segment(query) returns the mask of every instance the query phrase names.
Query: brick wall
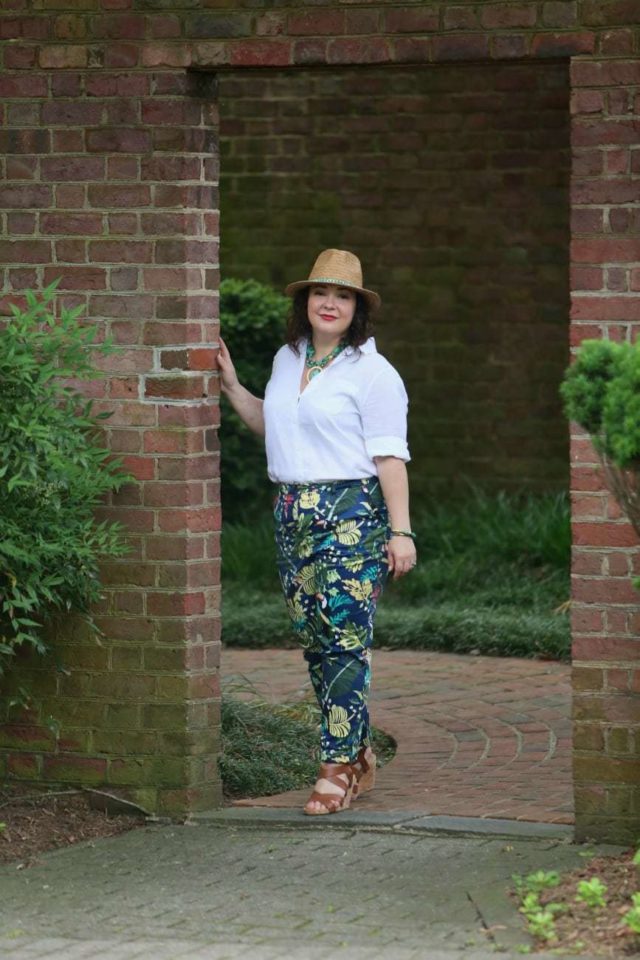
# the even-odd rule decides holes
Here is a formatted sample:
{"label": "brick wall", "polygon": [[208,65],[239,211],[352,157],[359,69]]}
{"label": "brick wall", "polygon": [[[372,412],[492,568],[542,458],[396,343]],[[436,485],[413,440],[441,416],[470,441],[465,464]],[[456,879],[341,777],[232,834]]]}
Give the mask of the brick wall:
{"label": "brick wall", "polygon": [[[59,69],[6,73],[0,79],[7,129],[2,132],[4,185],[0,189],[8,239],[0,243],[5,308],[26,287],[37,289],[61,276],[59,304],[82,305],[84,315],[120,347],[108,361],[109,378],[91,385],[97,408],[111,412],[105,439],[139,481],[121,491],[99,514],[125,523],[131,552],[125,560],[103,565],[103,580],[109,589],[95,620],[105,635],[100,647],[77,625],[61,630],[54,645],[66,674],[52,660],[23,662],[17,680],[29,682],[37,698],[36,708],[2,731],[2,764],[10,776],[57,782],[81,782],[123,789],[150,809],[174,811],[219,801],[218,753],[219,579],[220,523],[216,383],[210,376],[216,332],[217,235],[215,138],[216,109],[206,77],[168,70],[79,69],[74,46],[41,52],[41,65]],[[5,66],[24,65],[24,47],[6,48]],[[40,721],[49,714],[62,721],[60,737],[44,732]],[[123,56],[112,51],[109,64],[121,63]]]}
{"label": "brick wall", "polygon": [[[85,304],[88,318],[113,332],[126,349],[115,362],[102,402],[116,413],[109,427],[111,445],[128,455],[141,482],[106,508],[127,524],[135,551],[130,560],[106,570],[110,588],[101,613],[106,645],[97,649],[69,627],[59,642],[73,669],[70,677],[32,668],[45,703],[63,722],[57,743],[40,726],[40,714],[2,728],[1,762],[12,776],[52,782],[91,782],[117,786],[158,809],[178,812],[217,801],[218,531],[215,382],[207,376],[216,342],[217,230],[215,81],[193,77],[235,68],[452,64],[572,58],[573,115],[572,258],[572,345],[585,336],[638,336],[638,122],[640,15],[637,0],[524,0],[517,2],[298,0],[129,0],[6,0],[0,18],[0,98],[3,253],[1,310],[24,289],[61,274],[65,302]],[[640,824],[638,760],[638,603],[627,582],[630,566],[638,567],[637,539],[611,502],[586,439],[574,432],[571,454],[575,533],[574,594],[577,831],[580,836],[636,840]]]}
{"label": "brick wall", "polygon": [[220,75],[222,275],[252,277],[283,287],[289,279],[306,277],[317,251],[331,245],[357,250],[365,265],[365,280],[383,295],[384,308],[376,327],[377,345],[402,372],[411,398],[409,429],[412,492],[416,498],[462,486],[465,476],[491,488],[566,489],[568,481],[568,435],[557,388],[568,360],[569,122],[568,66],[562,63],[458,66],[281,71],[264,74],[236,71]]}
{"label": "brick wall", "polygon": [[[573,579],[574,731],[574,777],[579,837],[598,836],[621,840],[636,839],[640,817],[640,682],[639,657],[640,614],[637,591],[631,587],[630,576],[640,574],[637,536],[604,486],[598,459],[587,437],[574,428],[571,441],[574,546]],[[638,109],[640,105],[640,61],[623,58],[606,62],[576,62],[572,69],[573,149],[574,153],[572,270],[573,302],[571,338],[574,349],[587,337],[633,342],[640,331],[640,155]]]}

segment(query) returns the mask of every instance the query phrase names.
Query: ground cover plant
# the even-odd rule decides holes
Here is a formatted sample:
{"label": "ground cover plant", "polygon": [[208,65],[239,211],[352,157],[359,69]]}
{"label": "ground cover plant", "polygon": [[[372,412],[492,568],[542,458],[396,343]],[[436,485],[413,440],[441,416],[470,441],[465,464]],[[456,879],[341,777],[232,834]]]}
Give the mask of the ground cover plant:
{"label": "ground cover plant", "polygon": [[[225,800],[264,796],[312,785],[316,781],[319,759],[319,738],[320,712],[315,700],[305,699],[293,703],[273,704],[266,702],[246,678],[233,676],[223,679],[222,720],[222,752],[219,761]],[[372,743],[380,765],[389,761],[395,753],[395,744],[391,737],[374,727],[372,731]]]}
{"label": "ground cover plant", "polygon": [[[551,871],[540,870],[525,877],[513,876],[515,894],[528,931],[535,941],[534,949],[551,950],[559,955],[586,954],[607,957],[631,956],[640,954],[640,851],[629,850],[619,856],[598,857],[587,849],[584,853],[585,865],[564,875]],[[519,953],[530,953],[532,948],[523,945]]]}
{"label": "ground cover plant", "polygon": [[[413,524],[417,533],[418,567],[396,583],[389,580],[376,616],[376,647],[385,648],[397,647],[466,653],[570,659],[570,632],[568,615],[570,552],[570,507],[567,494],[489,493],[469,482],[467,496],[448,501],[433,500],[413,509]],[[223,596],[223,640],[228,646],[263,647],[295,644],[277,578],[272,517],[268,514],[251,524],[225,523],[223,530],[222,567]]]}

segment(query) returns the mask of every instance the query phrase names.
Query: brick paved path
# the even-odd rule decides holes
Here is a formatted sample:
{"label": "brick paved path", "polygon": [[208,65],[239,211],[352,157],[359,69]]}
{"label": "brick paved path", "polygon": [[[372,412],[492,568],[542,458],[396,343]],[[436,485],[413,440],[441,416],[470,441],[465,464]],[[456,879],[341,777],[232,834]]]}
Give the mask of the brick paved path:
{"label": "brick paved path", "polygon": [[[393,761],[378,771],[376,790],[358,800],[358,809],[376,811],[408,810],[457,816],[488,817],[572,824],[570,712],[570,668],[564,664],[508,658],[474,657],[411,651],[378,651],[374,652],[371,712],[373,723],[393,736],[399,745]],[[299,650],[226,650],[223,655],[224,675],[242,674],[256,684],[262,696],[275,702],[312,696]],[[302,790],[235,803],[243,806],[300,807],[310,791]]]}

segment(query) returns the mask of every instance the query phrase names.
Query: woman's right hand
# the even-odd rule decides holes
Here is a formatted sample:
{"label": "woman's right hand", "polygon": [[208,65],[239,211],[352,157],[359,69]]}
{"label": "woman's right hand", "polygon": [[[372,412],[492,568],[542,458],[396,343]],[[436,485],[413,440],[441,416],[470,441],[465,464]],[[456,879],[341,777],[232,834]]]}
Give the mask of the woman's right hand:
{"label": "woman's right hand", "polygon": [[228,349],[222,337],[219,336],[220,347],[216,359],[220,377],[221,389],[223,393],[228,393],[240,384]]}

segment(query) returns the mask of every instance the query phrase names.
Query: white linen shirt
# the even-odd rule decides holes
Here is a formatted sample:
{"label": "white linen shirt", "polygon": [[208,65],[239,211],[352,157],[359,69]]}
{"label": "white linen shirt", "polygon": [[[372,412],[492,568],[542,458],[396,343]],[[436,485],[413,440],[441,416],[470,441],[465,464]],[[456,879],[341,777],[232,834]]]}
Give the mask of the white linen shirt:
{"label": "white linen shirt", "polygon": [[390,455],[406,461],[411,460],[406,441],[408,398],[402,379],[390,362],[376,351],[375,338],[371,337],[358,348],[348,346],[299,393],[300,383],[306,355],[307,339],[299,340],[299,356],[287,345],[282,346],[274,357],[272,373],[266,387],[263,407],[268,477],[276,483],[301,483],[360,478],[378,475],[373,457]]}

